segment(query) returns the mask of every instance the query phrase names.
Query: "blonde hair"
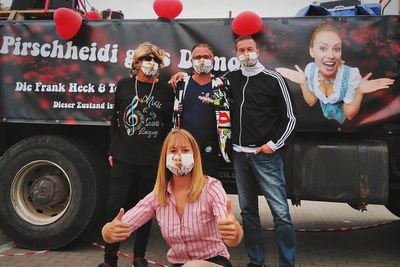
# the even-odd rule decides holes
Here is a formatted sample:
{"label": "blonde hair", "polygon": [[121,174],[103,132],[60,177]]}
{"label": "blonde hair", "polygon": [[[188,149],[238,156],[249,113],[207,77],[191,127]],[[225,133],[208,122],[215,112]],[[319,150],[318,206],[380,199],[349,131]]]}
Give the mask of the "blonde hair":
{"label": "blonde hair", "polygon": [[141,44],[140,44],[135,50],[132,60],[131,68],[129,72],[130,77],[132,77],[136,75],[137,74],[139,59],[140,58],[147,55],[152,54],[158,59],[159,59],[161,63],[159,65],[160,68],[164,67],[164,65],[163,61],[166,54],[164,50],[160,48],[149,42],[145,42]]}
{"label": "blonde hair", "polygon": [[194,138],[189,132],[183,129],[173,129],[167,136],[163,144],[161,151],[158,170],[157,175],[154,191],[156,198],[160,205],[164,206],[167,205],[168,195],[167,191],[168,183],[171,179],[172,175],[170,171],[166,167],[166,157],[169,147],[184,143],[189,143],[193,151],[194,161],[194,166],[191,172],[192,178],[191,188],[188,194],[188,202],[193,202],[198,199],[203,189],[204,183],[204,175],[202,170],[201,157],[199,147]]}
{"label": "blonde hair", "polygon": [[317,35],[321,32],[332,32],[338,35],[339,38],[342,39],[342,37],[337,29],[330,24],[326,23],[325,23],[317,26],[313,31],[311,35],[310,42],[310,47],[313,48],[315,39]]}

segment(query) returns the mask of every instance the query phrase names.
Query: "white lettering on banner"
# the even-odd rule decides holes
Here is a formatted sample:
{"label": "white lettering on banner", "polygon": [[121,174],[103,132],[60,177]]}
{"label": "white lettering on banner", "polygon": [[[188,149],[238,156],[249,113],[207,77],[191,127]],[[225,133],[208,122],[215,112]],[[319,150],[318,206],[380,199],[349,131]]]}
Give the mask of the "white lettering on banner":
{"label": "white lettering on banner", "polygon": [[52,108],[57,109],[97,109],[101,110],[108,109],[108,110],[113,109],[113,104],[108,102],[98,103],[92,103],[90,102],[86,103],[78,101],[77,103],[69,102],[53,101],[53,103]]}
{"label": "white lettering on banner", "polygon": [[112,103],[107,103],[107,109],[113,109],[114,108],[114,104]]}
{"label": "white lettering on banner", "polygon": [[125,61],[124,66],[127,68],[131,68],[134,52],[136,50],[127,50],[125,54]]}
{"label": "white lettering on banner", "polygon": [[40,82],[36,82],[35,85],[35,92],[65,92],[65,85],[61,83],[55,84],[43,84]]}
{"label": "white lettering on banner", "polygon": [[11,51],[13,55],[22,56],[40,56],[44,58],[50,57],[52,58],[80,60],[87,61],[85,60],[93,61],[117,63],[118,59],[118,44],[106,44],[102,47],[98,47],[96,42],[91,43],[90,47],[86,46],[79,47],[74,45],[72,41],[70,41],[65,44],[59,44],[59,40],[55,40],[50,43],[45,43],[41,44],[37,42],[23,42],[21,37],[3,36],[3,41],[0,50],[0,54],[9,54]]}
{"label": "white lettering on banner", "polygon": [[228,67],[229,71],[231,71],[236,70],[240,68],[240,62],[237,57],[232,57],[228,62]]}
{"label": "white lettering on banner", "polygon": [[186,49],[181,49],[180,52],[181,56],[180,57],[180,61],[178,65],[178,67],[183,69],[187,69],[192,67],[191,58],[191,51]]}
{"label": "white lettering on banner", "polygon": [[53,104],[53,108],[60,108],[73,109],[75,107],[75,103],[66,103],[59,101],[54,101]]}
{"label": "white lettering on banner", "polygon": [[[11,53],[17,56],[28,56],[48,58],[68,59],[95,62],[95,61],[102,62],[118,63],[118,44],[106,44],[99,48],[97,42],[93,42],[88,46],[74,46],[72,41],[62,43],[58,40],[45,43],[23,41],[21,37],[3,36],[0,50],[0,54],[6,55]],[[214,71],[220,71],[224,72],[228,70],[231,71],[238,69],[240,67],[240,63],[236,57],[229,58],[214,56]],[[180,59],[178,65],[179,68],[184,69],[188,69],[192,67],[191,58],[191,50],[185,49],[180,49]],[[124,66],[127,68],[131,68],[133,55],[135,50],[126,50]],[[171,53],[166,52],[166,56],[164,59],[164,66],[167,67],[171,64]],[[110,93],[114,92],[115,88],[110,87]]]}
{"label": "white lettering on banner", "polygon": [[[96,89],[94,84],[90,83],[86,84],[70,83],[67,85],[62,83],[52,84],[46,84],[39,82],[34,83],[22,82],[16,82],[14,90],[18,92],[30,92],[34,93],[35,92],[58,93],[62,93],[66,92],[71,93],[85,93],[89,94],[100,93],[115,93],[116,89],[116,84],[112,83],[108,84],[100,83]],[[156,106],[160,104],[156,100],[154,104]],[[152,98],[148,100],[152,100],[154,102]],[[67,91],[66,86],[68,89]]]}
{"label": "white lettering on banner", "polygon": [[94,85],[90,83],[85,85],[80,85],[76,83],[70,83],[69,86],[69,91],[67,92],[78,93],[95,93]]}
{"label": "white lettering on banner", "polygon": [[[102,93],[109,91],[111,93],[115,92],[116,84],[105,84],[101,83],[97,88],[91,83],[86,84],[70,83],[68,89],[68,91],[66,88],[68,85],[62,83],[54,84],[44,84],[40,82],[33,83],[23,82],[16,82],[14,91],[27,94],[36,94],[34,93],[43,94],[43,93],[50,94],[64,93],[66,92],[70,93],[83,94],[92,94],[97,92]],[[111,110],[114,108],[114,104],[109,102],[96,103],[88,102],[83,102],[79,101],[75,102],[63,102],[65,101],[76,99],[74,96],[70,95],[70,98],[64,99],[60,101],[55,100],[51,100],[50,108],[57,109],[74,109]],[[146,102],[149,107],[153,106],[161,108],[161,103],[154,101],[153,96]],[[153,122],[147,121],[148,125],[151,126]]]}
{"label": "white lettering on banner", "polygon": [[105,109],[105,105],[104,101],[103,103],[85,103],[78,101],[77,104],[77,108],[80,109]]}
{"label": "white lettering on banner", "polygon": [[32,84],[27,84],[27,82],[16,82],[15,92],[16,91],[28,91],[28,92],[32,91]]}
{"label": "white lettering on banner", "polygon": [[109,88],[109,93],[115,93],[116,89],[116,84],[114,84],[110,83],[109,86],[110,90]]}
{"label": "white lettering on banner", "polygon": [[224,57],[220,57],[214,56],[214,70],[217,71],[226,71],[227,69],[226,62],[226,58]]}

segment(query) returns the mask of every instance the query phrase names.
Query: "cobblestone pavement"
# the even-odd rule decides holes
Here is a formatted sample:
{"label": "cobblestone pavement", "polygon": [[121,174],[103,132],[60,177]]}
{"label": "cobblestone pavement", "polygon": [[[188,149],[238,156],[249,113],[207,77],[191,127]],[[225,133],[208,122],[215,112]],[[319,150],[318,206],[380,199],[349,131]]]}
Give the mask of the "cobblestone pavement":
{"label": "cobblestone pavement", "polygon": [[[292,218],[296,228],[298,246],[296,267],[305,267],[400,267],[400,218],[393,215],[383,206],[369,204],[367,212],[362,212],[352,209],[348,204],[304,201],[300,207],[291,207]],[[100,242],[97,237],[90,240],[79,240],[70,245],[59,250],[29,255],[0,257],[0,266],[95,266],[102,261],[103,251],[100,247],[94,245],[93,242]],[[272,217],[264,200],[260,197],[260,204],[265,241],[267,245],[267,267],[277,266],[278,254],[275,243],[275,233],[273,229]],[[166,256],[167,246],[162,238],[157,224],[153,222],[153,227],[146,257],[157,264],[149,264],[150,267],[167,265]],[[243,242],[239,246],[230,250],[232,262],[235,267],[244,267],[248,261]],[[132,253],[132,239],[122,243],[120,251],[129,256],[120,255],[119,266],[124,267],[131,266],[131,261],[129,257]],[[31,251],[15,247],[5,247],[13,244],[9,243],[0,247],[0,254],[22,254],[31,253]],[[240,219],[236,196],[232,195],[236,216]]]}

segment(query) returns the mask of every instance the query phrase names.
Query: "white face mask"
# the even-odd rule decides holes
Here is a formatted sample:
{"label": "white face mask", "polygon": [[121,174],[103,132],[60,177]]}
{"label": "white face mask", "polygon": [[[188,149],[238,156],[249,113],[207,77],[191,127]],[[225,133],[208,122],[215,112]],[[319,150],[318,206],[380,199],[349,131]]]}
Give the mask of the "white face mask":
{"label": "white face mask", "polygon": [[168,153],[166,159],[166,166],[173,174],[178,176],[182,176],[189,173],[193,169],[194,165],[194,158],[192,153],[178,154],[172,154]]}
{"label": "white face mask", "polygon": [[154,62],[153,61],[152,65],[150,61],[142,61],[141,68],[142,72],[147,76],[153,76],[157,74],[158,70],[158,63]]}
{"label": "white face mask", "polygon": [[239,55],[238,59],[243,67],[252,67],[256,65],[258,61],[257,53],[255,52],[249,52],[247,57],[243,54]]}
{"label": "white face mask", "polygon": [[203,74],[208,73],[212,70],[213,66],[212,61],[213,60],[207,59],[200,60],[202,59],[198,60],[193,60],[193,67],[195,71],[199,74]]}

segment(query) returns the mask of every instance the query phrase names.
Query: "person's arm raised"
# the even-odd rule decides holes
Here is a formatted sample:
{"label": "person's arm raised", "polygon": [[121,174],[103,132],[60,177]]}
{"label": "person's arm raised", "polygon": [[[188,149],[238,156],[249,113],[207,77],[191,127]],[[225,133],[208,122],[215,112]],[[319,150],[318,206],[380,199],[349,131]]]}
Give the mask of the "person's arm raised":
{"label": "person's arm raised", "polygon": [[102,234],[104,241],[108,243],[112,243],[122,241],[126,239],[129,235],[129,225],[126,223],[122,222],[122,218],[124,214],[124,209],[121,208],[118,214],[114,219],[114,220],[110,222],[105,224],[102,229]]}
{"label": "person's arm raised", "polygon": [[389,88],[394,82],[394,80],[389,78],[370,79],[373,73],[369,73],[363,77],[359,84],[357,92],[354,98],[351,103],[346,103],[342,106],[347,119],[352,120],[358,113],[360,109],[362,101],[364,94],[372,93],[378,90],[385,89]]}
{"label": "person's arm raised", "polygon": [[372,73],[368,73],[361,81],[358,89],[360,93],[364,94],[374,92],[378,90],[385,89],[389,88],[394,82],[396,80],[388,78],[369,79],[372,75]]}
{"label": "person's arm raised", "polygon": [[287,68],[276,68],[275,70],[281,74],[282,76],[291,81],[300,85],[303,97],[306,103],[311,107],[315,105],[318,99],[317,98],[309,89],[307,81],[307,77],[303,70],[297,65],[295,65],[296,70],[292,70]]}
{"label": "person's arm raised", "polygon": [[243,230],[239,223],[236,219],[233,213],[232,208],[232,202],[229,198],[227,201],[227,217],[218,221],[218,226],[219,232],[225,244],[230,247],[234,247],[238,245],[240,242],[243,236]]}
{"label": "person's arm raised", "polygon": [[179,72],[177,73],[172,76],[171,77],[169,81],[167,82],[175,89],[177,87],[177,83],[180,81],[181,81],[187,77],[188,75],[187,73],[183,72]]}

